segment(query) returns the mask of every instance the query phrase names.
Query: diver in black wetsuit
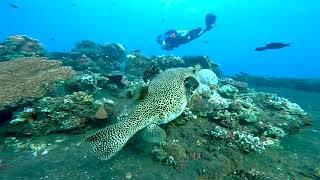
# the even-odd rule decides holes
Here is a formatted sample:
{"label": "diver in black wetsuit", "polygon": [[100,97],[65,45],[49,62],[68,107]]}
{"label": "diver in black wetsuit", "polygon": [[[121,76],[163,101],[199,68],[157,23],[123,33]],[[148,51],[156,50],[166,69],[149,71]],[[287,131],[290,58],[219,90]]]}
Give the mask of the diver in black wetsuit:
{"label": "diver in black wetsuit", "polygon": [[178,47],[182,44],[184,44],[188,43],[193,40],[199,37],[205,33],[206,32],[212,29],[214,24],[216,20],[216,16],[212,14],[207,14],[206,17],[205,21],[206,23],[206,27],[207,28],[203,29],[201,27],[188,31],[174,30],[170,30],[165,33],[161,35],[157,36],[156,41],[161,45],[162,49],[169,50],[171,50]]}

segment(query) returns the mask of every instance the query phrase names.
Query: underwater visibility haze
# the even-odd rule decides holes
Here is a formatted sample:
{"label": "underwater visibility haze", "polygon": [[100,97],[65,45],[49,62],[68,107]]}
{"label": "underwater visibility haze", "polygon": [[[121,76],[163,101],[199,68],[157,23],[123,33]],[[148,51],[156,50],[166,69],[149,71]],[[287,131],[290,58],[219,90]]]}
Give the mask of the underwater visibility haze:
{"label": "underwater visibility haze", "polygon": [[110,0],[106,1],[64,0],[1,0],[0,6],[0,179],[198,179],[202,180],[217,179],[320,179],[320,64],[319,60],[320,2],[315,0],[261,0],[257,1],[241,0]]}

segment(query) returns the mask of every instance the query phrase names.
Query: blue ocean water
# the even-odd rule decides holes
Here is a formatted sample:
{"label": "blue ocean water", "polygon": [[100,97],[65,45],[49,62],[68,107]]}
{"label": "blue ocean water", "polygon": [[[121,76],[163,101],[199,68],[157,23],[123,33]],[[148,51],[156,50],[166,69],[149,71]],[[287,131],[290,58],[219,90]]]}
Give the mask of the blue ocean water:
{"label": "blue ocean water", "polygon": [[[1,0],[0,5],[0,25],[0,39],[15,34],[24,34],[39,39],[48,50],[68,50],[73,47],[75,42],[85,39],[96,41],[100,43],[111,42],[120,42],[129,50],[140,49],[145,55],[163,54],[186,55],[207,55],[216,61],[221,67],[225,74],[231,74],[241,72],[246,72],[259,75],[295,77],[320,77],[319,46],[320,18],[319,14],[320,2],[316,0],[281,0],[261,0],[257,1],[241,0],[155,0],[151,1],[145,0],[117,0],[99,1],[73,0],[69,1],[61,0],[52,1],[48,0]],[[190,43],[172,51],[162,51],[155,40],[156,36],[171,28],[180,29],[189,29],[204,25],[204,17],[209,11],[217,15],[217,23],[214,29],[200,38]],[[292,47],[279,50],[260,52],[255,52],[254,48],[271,42],[277,42],[292,43]],[[14,4],[19,8],[12,8],[7,4]]]}

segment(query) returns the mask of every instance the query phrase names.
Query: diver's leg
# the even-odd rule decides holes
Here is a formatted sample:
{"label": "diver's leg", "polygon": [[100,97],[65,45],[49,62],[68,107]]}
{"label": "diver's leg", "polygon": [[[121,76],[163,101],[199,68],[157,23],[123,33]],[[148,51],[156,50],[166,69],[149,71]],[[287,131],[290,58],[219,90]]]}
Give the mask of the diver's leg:
{"label": "diver's leg", "polygon": [[201,27],[194,29],[189,31],[186,35],[185,38],[186,36],[186,41],[189,42],[197,38],[201,35],[202,29]]}

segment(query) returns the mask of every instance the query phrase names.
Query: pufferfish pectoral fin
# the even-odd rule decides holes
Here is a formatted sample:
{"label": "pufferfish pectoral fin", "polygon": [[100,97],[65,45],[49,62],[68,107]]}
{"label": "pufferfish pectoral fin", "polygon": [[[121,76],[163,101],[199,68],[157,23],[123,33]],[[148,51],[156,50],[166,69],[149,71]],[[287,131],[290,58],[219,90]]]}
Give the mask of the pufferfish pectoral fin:
{"label": "pufferfish pectoral fin", "polygon": [[164,143],[166,138],[166,134],[164,130],[162,128],[155,124],[152,124],[141,130],[140,134],[143,140],[149,143],[156,143],[160,144]]}

